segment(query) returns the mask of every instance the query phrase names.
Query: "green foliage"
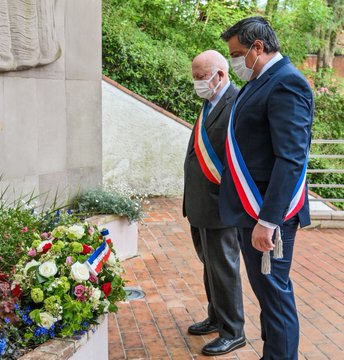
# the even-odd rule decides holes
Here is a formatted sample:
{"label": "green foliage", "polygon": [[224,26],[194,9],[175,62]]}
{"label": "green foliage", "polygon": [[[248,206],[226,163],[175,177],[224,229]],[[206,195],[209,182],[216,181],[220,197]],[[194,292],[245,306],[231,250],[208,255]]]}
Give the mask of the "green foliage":
{"label": "green foliage", "polygon": [[1,251],[0,262],[0,273],[4,272],[7,273],[17,262],[22,255],[23,248],[17,245],[22,243],[24,248],[26,244],[30,244],[32,240],[32,235],[35,230],[38,227],[39,223],[38,219],[33,216],[31,210],[23,208],[4,208],[0,210],[0,247]]}
{"label": "green foliage", "polygon": [[[105,1],[103,19],[103,60],[104,74],[117,81],[131,90],[171,112],[185,119],[191,119],[199,107],[199,101],[194,94],[190,68],[190,62],[187,56],[176,47],[163,40],[156,40],[149,34],[139,29],[146,26],[137,18],[138,25],[128,19],[136,19],[140,14],[132,14],[133,9],[123,8],[119,5],[107,9],[106,4],[110,1]],[[129,10],[126,14],[130,18],[118,21],[121,17],[121,11]],[[155,35],[155,27],[151,27],[151,32]]]}
{"label": "green foliage", "polygon": [[22,347],[25,346],[25,340],[20,332],[18,332],[18,328],[11,323],[11,322],[7,320],[2,320],[0,317],[0,359],[5,359],[11,360],[18,359],[25,354],[25,352]]}
{"label": "green foliage", "polygon": [[301,65],[309,52],[316,51],[322,44],[321,40],[314,34],[320,23],[326,23],[330,22],[330,12],[323,0],[315,0],[311,2],[304,0],[297,0],[293,1],[280,1],[281,7],[272,19],[272,25],[280,41],[282,53],[288,55],[293,63],[297,65]]}
{"label": "green foliage", "polygon": [[254,9],[245,1],[234,2],[230,1],[221,2],[213,1],[206,3],[200,1],[156,0],[134,0],[127,2],[116,0],[103,0],[103,73],[131,90],[191,123],[195,121],[202,102],[195,94],[191,74],[191,63],[194,56],[207,49],[216,49],[228,58],[228,47],[220,38],[220,34],[230,25],[242,18],[251,14]]}
{"label": "green foliage", "polygon": [[315,74],[313,79],[315,90],[314,95],[315,105],[315,109],[313,129],[313,137],[317,139],[339,139],[344,137],[344,94],[338,90],[338,85],[333,81],[334,77],[333,71],[329,69],[323,69],[316,73]]}
{"label": "green foliage", "polygon": [[[257,1],[180,0],[132,0],[128,2],[117,0],[103,0],[103,73],[137,93],[190,122],[194,123],[202,102],[195,96],[191,75],[191,63],[194,56],[207,49],[215,49],[228,58],[227,45],[220,38],[220,34],[228,27],[245,17],[256,15],[265,15],[261,9],[257,9]],[[304,0],[270,0],[268,4],[267,14],[280,40],[282,53],[288,55],[296,65],[301,65],[309,52],[315,52],[326,44],[318,32],[323,28],[331,28],[337,24],[338,13],[335,17],[334,9],[339,9],[336,1],[330,6],[323,0],[308,1]],[[315,116],[313,130],[313,137],[326,139],[333,138],[343,138],[343,126],[344,112],[343,97],[339,91],[331,86],[333,75],[322,71],[314,79],[315,88],[319,91],[315,93]],[[316,165],[312,160],[309,165],[323,168],[343,166],[337,161],[328,164],[328,160],[323,159]],[[339,150],[331,146],[323,145],[318,150],[317,146],[312,149],[323,153],[332,153]],[[326,181],[343,182],[341,175],[324,176]],[[337,189],[318,189],[320,194],[330,194],[339,193]],[[313,182],[319,182],[323,174],[313,174],[309,176]],[[229,74],[238,86],[244,83],[233,74]]]}
{"label": "green foliage", "polygon": [[77,213],[93,215],[102,214],[112,214],[127,217],[129,221],[140,221],[144,215],[141,203],[138,199],[131,199],[118,193],[100,189],[92,189],[80,194],[75,198],[73,206],[76,209]]}
{"label": "green foliage", "polygon": [[[201,103],[194,92],[191,74],[191,62],[196,55],[207,49],[215,49],[228,58],[227,45],[220,38],[220,34],[228,27],[245,17],[264,14],[257,6],[257,1],[242,0],[238,1],[162,0],[133,0],[129,1],[113,0],[103,0],[103,73],[131,90],[191,123],[196,119]],[[302,64],[309,51],[317,51],[324,43],[317,34],[320,24],[327,27],[334,21],[331,10],[323,0],[315,0],[311,2],[305,0],[285,1],[275,1],[269,14],[273,26],[280,40],[282,53],[287,54],[295,64]],[[231,74],[233,81],[239,85],[244,84],[235,74]]]}
{"label": "green foliage", "polygon": [[[313,173],[307,175],[308,182],[312,184],[344,184],[344,174],[336,173]],[[310,159],[308,168],[312,169],[343,169],[343,161],[330,159]],[[344,189],[332,188],[313,187],[310,189],[317,194],[324,198],[329,198],[344,199]],[[343,210],[344,210],[344,203],[333,203],[334,205]],[[344,148],[342,145],[342,154],[344,154]],[[318,154],[323,151],[317,151]]]}
{"label": "green foliage", "polygon": [[[332,80],[333,76],[332,72],[324,69],[316,74],[313,80],[317,90],[314,95],[315,99],[315,112],[313,128],[313,139],[343,139],[344,135],[344,98],[343,94],[339,92]],[[344,174],[338,173],[316,173],[307,175],[309,183],[318,184],[344,184]],[[309,169],[344,169],[343,159],[332,159],[314,158],[309,160]],[[344,144],[312,144],[312,154],[333,154],[344,155]],[[325,198],[344,198],[344,190],[335,188],[312,188],[317,194]],[[337,207],[344,209],[344,203],[335,203]]]}
{"label": "green foliage", "polygon": [[331,139],[336,139],[343,138],[344,130],[344,96],[337,92],[323,93],[325,94],[316,93],[315,98],[315,116],[313,128],[314,138]]}

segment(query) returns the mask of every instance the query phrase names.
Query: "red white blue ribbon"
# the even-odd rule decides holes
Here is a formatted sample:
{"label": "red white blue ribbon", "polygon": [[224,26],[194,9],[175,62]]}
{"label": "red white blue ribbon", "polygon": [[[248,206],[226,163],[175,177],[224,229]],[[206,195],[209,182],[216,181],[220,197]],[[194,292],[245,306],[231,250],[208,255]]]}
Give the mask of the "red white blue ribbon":
{"label": "red white blue ribbon", "polygon": [[[233,106],[230,117],[227,137],[225,145],[226,151],[226,157],[231,174],[239,197],[246,212],[254,219],[258,220],[259,213],[263,203],[263,199],[255,183],[246,166],[234,135],[234,115],[236,106],[236,102]],[[286,221],[295,215],[302,207],[305,201],[306,179],[307,162],[306,160],[300,177],[296,185],[292,195],[292,199],[287,213],[284,219]]]}
{"label": "red white blue ribbon", "polygon": [[217,155],[214,150],[209,140],[204,124],[207,114],[205,110],[206,104],[202,110],[196,124],[195,130],[194,147],[196,154],[198,160],[202,171],[208,180],[214,183],[219,185],[221,180],[222,170],[223,166]]}
{"label": "red white blue ribbon", "polygon": [[106,239],[94,252],[89,258],[86,263],[90,271],[93,275],[97,276],[100,272],[104,263],[108,260],[109,256],[110,256],[111,250],[108,244],[111,242],[111,239]]}

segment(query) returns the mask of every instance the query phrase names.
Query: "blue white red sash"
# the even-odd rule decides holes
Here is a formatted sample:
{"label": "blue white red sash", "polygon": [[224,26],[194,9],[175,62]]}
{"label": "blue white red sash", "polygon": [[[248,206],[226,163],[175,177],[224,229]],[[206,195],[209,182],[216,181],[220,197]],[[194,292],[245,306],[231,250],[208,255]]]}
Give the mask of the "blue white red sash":
{"label": "blue white red sash", "polygon": [[205,105],[202,110],[196,124],[195,130],[194,147],[196,154],[198,160],[202,171],[208,180],[214,183],[219,185],[221,180],[222,170],[223,165],[222,164],[214,150],[209,140],[204,124],[208,112],[205,111],[206,105]]}
{"label": "blue white red sash", "polygon": [[108,244],[111,242],[111,239],[106,239],[94,252],[89,258],[86,263],[90,271],[93,275],[97,276],[101,270],[103,265],[108,259],[110,255],[111,251],[111,250]]}
{"label": "blue white red sash", "polygon": [[[263,199],[259,191],[246,166],[234,135],[234,115],[236,106],[236,102],[233,106],[230,117],[227,137],[225,145],[227,162],[239,197],[246,212],[253,218],[257,220],[259,215],[260,210],[263,204]],[[306,160],[300,177],[296,185],[292,195],[292,199],[287,213],[284,219],[285,221],[293,217],[302,208],[305,199],[306,183],[306,178],[307,160]]]}

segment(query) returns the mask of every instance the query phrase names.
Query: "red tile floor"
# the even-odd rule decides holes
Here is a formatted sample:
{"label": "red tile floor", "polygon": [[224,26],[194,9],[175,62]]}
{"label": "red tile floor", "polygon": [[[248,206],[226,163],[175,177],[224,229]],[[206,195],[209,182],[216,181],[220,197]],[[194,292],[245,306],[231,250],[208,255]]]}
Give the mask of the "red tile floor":
{"label": "red tile floor", "polygon": [[[205,318],[207,303],[202,280],[202,266],[194,250],[187,221],[181,216],[181,199],[154,198],[148,203],[145,221],[139,228],[139,255],[122,262],[126,272],[125,277],[128,281],[127,286],[140,287],[146,294],[145,298],[119,304],[118,314],[109,317],[109,360],[126,359],[174,359],[178,360],[195,359],[259,359],[262,351],[262,342],[260,338],[259,321],[257,301],[250,288],[243,263],[241,268],[243,283],[247,345],[239,350],[216,358],[202,355],[200,350],[204,344],[217,336],[216,333],[205,336],[192,336],[187,333],[188,326]],[[344,358],[344,229],[311,229],[298,231],[292,273],[299,315],[301,334],[299,352],[299,359],[333,359],[340,360]]]}

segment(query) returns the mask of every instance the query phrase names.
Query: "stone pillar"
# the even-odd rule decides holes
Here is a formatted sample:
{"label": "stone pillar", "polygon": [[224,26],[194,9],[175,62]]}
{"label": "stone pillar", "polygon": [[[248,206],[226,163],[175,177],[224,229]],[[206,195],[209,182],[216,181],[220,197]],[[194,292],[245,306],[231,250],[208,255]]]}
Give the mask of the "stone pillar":
{"label": "stone pillar", "polygon": [[[56,61],[44,66],[35,67],[27,70],[0,73],[0,175],[4,176],[0,183],[0,193],[8,186],[7,194],[13,198],[18,198],[20,194],[50,192],[50,198],[57,191],[61,201],[81,189],[96,186],[102,182],[101,75],[101,0],[55,0],[57,1],[42,0],[39,2],[55,3],[54,16],[56,38],[61,50],[61,55]],[[4,18],[3,6],[7,1],[0,0],[0,19]],[[43,55],[48,50],[48,46],[40,50]],[[8,4],[20,0],[7,0]],[[34,3],[27,0],[23,3]]]}

